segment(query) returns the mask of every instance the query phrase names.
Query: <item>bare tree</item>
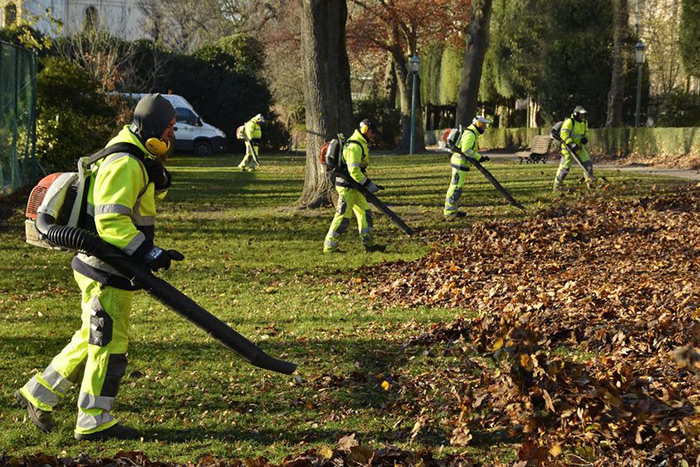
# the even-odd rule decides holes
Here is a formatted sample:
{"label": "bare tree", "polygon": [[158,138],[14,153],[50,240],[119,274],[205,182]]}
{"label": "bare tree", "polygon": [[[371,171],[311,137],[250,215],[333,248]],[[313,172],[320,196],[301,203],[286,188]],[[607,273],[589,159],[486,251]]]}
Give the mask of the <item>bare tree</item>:
{"label": "bare tree", "polygon": [[292,3],[282,0],[220,0],[219,4],[225,20],[234,32],[241,33],[256,34],[263,29],[270,22],[279,18],[280,11],[285,10],[289,11],[284,7]]}
{"label": "bare tree", "polygon": [[647,7],[644,13],[643,21],[645,26],[642,36],[647,47],[646,53],[650,76],[651,95],[663,95],[681,87],[688,77],[683,68],[681,58],[679,43],[680,38],[681,2],[666,1],[656,8]]}
{"label": "bare tree", "polygon": [[493,0],[474,0],[472,6],[472,13],[469,28],[467,32],[465,58],[462,69],[456,119],[458,124],[465,125],[476,115],[483,63],[489,40],[489,26]]}
{"label": "bare tree", "polygon": [[153,40],[160,41],[167,46],[179,52],[190,52],[207,42],[217,38],[221,35],[216,32],[224,20],[224,16],[218,0],[138,0],[137,4],[144,14],[143,28],[149,31]]}
{"label": "bare tree", "polygon": [[[412,75],[407,68],[408,62],[407,58],[417,54],[420,42],[437,41],[443,40],[457,33],[468,13],[470,0],[452,0],[436,1],[414,0],[351,0],[358,10],[351,22],[349,37],[353,49],[360,51],[374,48],[389,52],[393,64],[400,105],[402,133],[401,149],[406,152],[409,148],[411,129]],[[417,103],[414,133],[416,148],[419,152],[424,146],[419,78],[417,75]]]}
{"label": "bare tree", "polygon": [[153,53],[149,58],[149,67],[139,67],[136,58],[137,47],[135,43],[122,41],[111,35],[103,26],[98,24],[95,28],[88,28],[79,34],[63,37],[55,42],[56,49],[59,55],[66,60],[74,63],[86,71],[100,83],[103,92],[109,92],[117,90],[151,90],[160,75],[165,64],[161,54]]}
{"label": "bare tree", "polygon": [[301,62],[304,78],[307,134],[306,155],[306,167],[304,189],[297,203],[309,207],[318,207],[330,201],[331,184],[325,175],[325,171],[318,160],[318,155],[324,140],[334,137],[337,132],[349,132],[352,127],[352,108],[350,90],[350,72],[345,40],[345,32],[347,17],[347,5],[345,0],[301,0]]}
{"label": "bare tree", "polygon": [[266,22],[259,36],[265,48],[265,68],[264,75],[274,99],[274,110],[278,113],[280,121],[284,122],[291,136],[290,149],[294,149],[297,145],[297,138],[306,138],[306,134],[301,132],[300,125],[303,121],[304,97],[304,83],[303,74],[300,66],[301,60],[301,28],[299,6],[298,2],[286,2],[277,9],[277,15]]}

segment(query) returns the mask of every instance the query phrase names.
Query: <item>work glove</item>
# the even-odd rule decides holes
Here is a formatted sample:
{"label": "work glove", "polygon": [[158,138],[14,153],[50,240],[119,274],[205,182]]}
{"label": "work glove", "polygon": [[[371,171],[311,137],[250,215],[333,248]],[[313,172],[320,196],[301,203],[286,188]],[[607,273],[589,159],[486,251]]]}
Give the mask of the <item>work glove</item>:
{"label": "work glove", "polygon": [[152,158],[146,158],[144,161],[144,165],[150,181],[152,181],[157,191],[168,189],[171,185],[171,176],[160,160]]}
{"label": "work glove", "polygon": [[185,256],[176,250],[164,250],[154,245],[153,248],[143,257],[144,263],[150,270],[155,271],[162,269],[168,270],[171,264],[171,261],[183,261]]}
{"label": "work glove", "polygon": [[484,155],[483,154],[479,160],[479,162],[487,162],[491,160],[488,156]]}
{"label": "work glove", "polygon": [[576,143],[573,143],[569,145],[569,146],[572,151],[576,151],[579,147]]}
{"label": "work glove", "polygon": [[371,193],[375,193],[381,189],[383,188],[371,181],[368,182],[370,183],[366,183],[365,186],[367,190]]}
{"label": "work glove", "polygon": [[586,145],[588,141],[587,136],[586,138],[585,136],[581,138],[581,143],[582,145]]}

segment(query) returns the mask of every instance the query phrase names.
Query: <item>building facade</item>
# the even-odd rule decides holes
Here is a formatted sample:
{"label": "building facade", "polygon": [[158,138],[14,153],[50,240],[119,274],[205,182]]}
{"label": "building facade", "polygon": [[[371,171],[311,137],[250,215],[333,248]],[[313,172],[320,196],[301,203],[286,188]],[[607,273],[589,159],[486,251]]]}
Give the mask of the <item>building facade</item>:
{"label": "building facade", "polygon": [[0,25],[6,26],[20,20],[30,22],[41,32],[52,37],[76,33],[87,27],[96,26],[107,30],[114,36],[128,40],[132,40],[151,37],[144,27],[146,20],[144,9],[140,5],[143,0],[0,0]]}

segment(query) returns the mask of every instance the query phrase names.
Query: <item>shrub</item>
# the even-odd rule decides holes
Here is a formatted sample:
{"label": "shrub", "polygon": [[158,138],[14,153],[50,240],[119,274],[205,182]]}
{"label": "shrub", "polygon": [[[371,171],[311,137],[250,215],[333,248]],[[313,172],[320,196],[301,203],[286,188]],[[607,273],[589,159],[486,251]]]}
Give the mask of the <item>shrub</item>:
{"label": "shrub", "polygon": [[74,170],[78,158],[88,155],[103,146],[115,132],[117,110],[109,104],[106,96],[98,91],[100,84],[76,65],[55,57],[48,57],[41,60],[43,68],[37,76],[37,154],[44,168],[51,171]]}
{"label": "shrub", "polygon": [[[255,41],[233,36],[202,47],[191,56],[172,52],[167,54],[162,76],[157,79],[156,90],[163,91],[172,89],[174,93],[182,95],[192,104],[206,121],[223,130],[227,135],[229,147],[234,152],[242,151],[242,142],[235,140],[235,129],[258,113],[264,114],[269,121],[263,129],[263,147],[277,149],[288,145],[289,136],[282,126],[275,121],[275,117],[270,110],[272,99],[269,89],[261,77],[253,72],[259,60],[255,58]],[[234,54],[240,53],[245,54],[239,57]]]}
{"label": "shrub", "polygon": [[369,118],[377,122],[381,133],[381,144],[378,146],[391,147],[395,147],[395,139],[400,135],[400,126],[401,116],[400,111],[394,108],[386,102],[386,100],[375,96],[367,99],[360,100],[353,102],[353,120],[356,127],[362,119]]}

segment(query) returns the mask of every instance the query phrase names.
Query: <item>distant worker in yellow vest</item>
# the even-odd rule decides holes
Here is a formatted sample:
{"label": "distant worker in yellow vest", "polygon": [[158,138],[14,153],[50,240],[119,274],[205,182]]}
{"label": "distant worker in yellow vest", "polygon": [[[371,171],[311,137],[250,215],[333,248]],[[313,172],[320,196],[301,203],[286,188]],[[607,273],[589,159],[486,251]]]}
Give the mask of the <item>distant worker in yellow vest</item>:
{"label": "distant worker in yellow vest", "polygon": [[[586,119],[587,113],[586,109],[579,105],[574,110],[570,117],[564,120],[560,130],[560,134],[561,140],[567,144],[571,150],[575,152],[582,164],[592,176],[593,172],[593,165],[589,154],[584,146],[588,143],[588,123]],[[563,188],[564,180],[574,162],[573,158],[564,144],[562,143],[561,147],[562,157],[556,175],[554,183],[554,191],[559,190]]]}
{"label": "distant worker in yellow vest", "polygon": [[258,114],[244,124],[244,136],[246,151],[246,153],[243,159],[237,167],[243,171],[254,171],[259,165],[258,159],[259,153],[259,147],[262,136],[262,130],[260,124],[265,123],[265,119],[262,114]]}
{"label": "distant worker in yellow vest", "polygon": [[[342,252],[338,248],[339,236],[348,229],[353,212],[356,216],[360,235],[366,252],[384,252],[387,246],[376,243],[373,233],[373,222],[370,206],[365,197],[359,190],[352,188],[350,184],[338,176],[335,182],[335,188],[339,195],[336,213],[325,238],[323,252],[328,253]],[[359,128],[355,130],[352,136],[345,141],[343,147],[341,164],[346,167],[351,177],[371,193],[374,193],[384,188],[372,182],[366,174],[366,170],[369,165],[369,144],[377,138],[378,132],[376,124],[368,119],[360,121]]]}
{"label": "distant worker in yellow vest", "polygon": [[470,169],[469,157],[481,162],[489,160],[488,156],[481,155],[479,152],[479,138],[484,132],[490,122],[489,120],[482,116],[477,116],[472,120],[472,124],[465,129],[463,131],[457,145],[464,155],[457,152],[453,153],[450,161],[452,169],[451,181],[448,189],[446,195],[443,213],[446,220],[450,221],[460,217],[464,217],[466,214],[458,210],[459,203],[467,173]]}
{"label": "distant worker in yellow vest", "polygon": [[[80,390],[77,400],[78,412],[74,437],[79,440],[139,439],[142,435],[135,429],[119,423],[111,413],[127,363],[129,320],[134,291],[138,289],[129,279],[98,258],[80,253],[71,260],[75,279],[82,292],[82,325],[71,340],[43,371],[34,375],[14,396],[27,409],[30,420],[43,432],[49,433],[54,427],[53,409],[73,385],[80,384]],[[96,163],[87,197],[85,228],[97,233],[103,241],[121,250],[134,261],[154,271],[169,268],[172,261],[181,261],[185,257],[175,250],[166,250],[154,245],[156,200],[164,197],[171,184],[171,176],[158,158],[167,153],[174,138],[175,110],[168,100],[158,94],[149,94],[141,99],[135,109],[132,123],[126,126],[107,145],[130,142],[140,153],[117,152]]]}

